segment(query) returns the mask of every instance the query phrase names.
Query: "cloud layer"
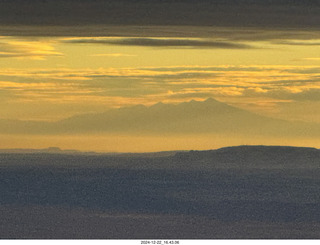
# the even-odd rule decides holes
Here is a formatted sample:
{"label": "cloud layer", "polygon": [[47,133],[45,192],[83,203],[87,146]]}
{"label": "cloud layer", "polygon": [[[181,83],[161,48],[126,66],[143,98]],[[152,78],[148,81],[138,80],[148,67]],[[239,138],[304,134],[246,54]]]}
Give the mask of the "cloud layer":
{"label": "cloud layer", "polygon": [[19,40],[19,41],[12,39],[11,41],[10,39],[2,40],[0,38],[0,58],[24,58],[43,59],[48,56],[63,56],[63,54],[55,50],[55,48],[48,42],[29,40],[23,40],[25,41]]}
{"label": "cloud layer", "polygon": [[[3,100],[12,101],[16,106],[20,103],[26,109],[29,103],[32,109],[37,107],[40,102],[44,107],[56,107],[64,105],[65,109],[72,105],[71,112],[97,110],[102,111],[107,109],[140,104],[150,105],[160,101],[171,103],[179,103],[190,99],[201,100],[211,97],[245,108],[253,109],[254,111],[280,113],[279,106],[296,102],[307,103],[309,107],[314,107],[313,103],[320,103],[320,68],[316,66],[309,67],[289,66],[190,66],[183,67],[161,67],[92,69],[32,69],[28,70],[18,69],[0,69],[0,90]],[[291,118],[299,118],[301,111],[292,113]],[[91,104],[91,109],[86,107]],[[48,111],[46,115],[52,113]],[[314,115],[318,115],[316,111]]]}
{"label": "cloud layer", "polygon": [[[61,89],[66,85],[71,94],[77,91],[85,91],[91,88],[95,95],[102,94],[106,95],[111,92],[116,94],[119,88],[119,97],[121,94],[121,90],[126,88],[130,83],[131,96],[135,98],[134,88],[143,91],[143,87],[147,87],[152,95],[153,88],[160,93],[163,91],[172,91],[166,95],[169,96],[185,92],[196,94],[196,92],[203,93],[217,93],[229,95],[245,95],[262,94],[274,97],[281,97],[278,93],[286,93],[292,97],[305,92],[314,92],[320,89],[320,68],[317,66],[308,67],[292,66],[217,66],[213,67],[199,66],[188,66],[184,67],[149,67],[139,68],[73,69],[31,69],[27,71],[18,69],[0,69],[0,77],[4,82],[0,83],[1,90],[15,90],[19,88],[24,88],[21,92],[25,92],[32,88],[35,90],[43,90],[47,88],[49,92],[54,86]],[[33,81],[20,82],[23,77]],[[74,87],[73,92],[68,88]],[[57,97],[58,93],[53,95]],[[46,82],[42,82],[45,78]]]}
{"label": "cloud layer", "polygon": [[0,23],[7,25],[69,25],[73,26],[82,25],[183,25],[206,26],[231,26],[246,27],[250,26],[267,27],[279,27],[283,28],[294,27],[318,27],[319,19],[319,2],[310,0],[303,1],[289,0],[276,1],[244,0],[237,1],[229,0],[199,0],[163,1],[157,0],[153,1],[143,0],[138,1],[118,0],[98,0],[94,1],[84,0],[75,1],[71,0],[44,1],[40,0],[32,0],[26,1],[18,0],[0,1]]}
{"label": "cloud layer", "polygon": [[79,39],[74,38],[63,41],[67,43],[90,44],[100,44],[113,45],[134,46],[157,47],[169,47],[186,48],[184,47],[191,48],[210,48],[233,49],[247,49],[254,48],[246,44],[224,41],[218,41],[207,39],[182,39],[174,38],[176,39],[164,38],[159,39],[155,38],[124,38],[120,39],[108,38],[83,38]]}

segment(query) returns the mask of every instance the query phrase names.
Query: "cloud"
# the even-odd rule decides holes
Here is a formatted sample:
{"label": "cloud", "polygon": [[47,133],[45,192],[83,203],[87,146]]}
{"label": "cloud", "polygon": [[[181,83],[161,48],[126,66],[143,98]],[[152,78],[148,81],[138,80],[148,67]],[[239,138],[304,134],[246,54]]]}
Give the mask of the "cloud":
{"label": "cloud", "polygon": [[[201,100],[212,97],[230,104],[254,111],[258,113],[271,113],[280,115],[279,107],[284,103],[307,102],[311,104],[318,102],[320,97],[320,66],[171,66],[166,67],[116,68],[88,68],[26,69],[0,68],[0,90],[1,98],[7,101],[0,106],[6,114],[16,118],[27,108],[33,113],[33,118],[47,118],[62,117],[55,112],[43,110],[39,112],[34,105],[40,104],[45,108],[51,108],[53,104],[61,107],[65,105],[64,115],[86,112],[102,111],[112,108],[141,104],[148,105],[161,101],[168,103],[179,103],[192,99]],[[295,113],[295,119],[299,117]]]}
{"label": "cloud", "polygon": [[320,57],[307,57],[309,58],[304,58],[301,60],[305,60],[316,61],[320,61]]}
{"label": "cloud", "polygon": [[223,41],[218,41],[206,39],[182,39],[174,38],[176,39],[164,38],[123,38],[119,39],[111,38],[82,38],[78,39],[74,38],[68,39],[63,42],[69,43],[88,44],[98,44],[115,45],[134,46],[157,47],[172,47],[203,48],[210,48],[233,49],[249,49],[254,47],[246,44],[229,42]]}
{"label": "cloud", "polygon": [[98,90],[93,88],[86,87],[79,83],[62,82],[56,83],[58,82],[20,82],[4,81],[0,81],[0,92],[10,95],[10,99],[15,101],[16,103],[33,102],[37,101],[48,102],[65,103],[73,101],[78,100],[82,97],[87,97],[91,95],[91,94],[95,94]]}
{"label": "cloud", "polygon": [[297,86],[289,87],[281,89],[280,88],[267,91],[265,95],[271,98],[285,99],[293,101],[306,101],[313,102],[320,101],[320,85],[315,86],[309,85],[305,86]]}
{"label": "cloud", "polygon": [[64,26],[75,27],[84,25],[89,26],[95,25],[99,26],[108,25],[135,25],[139,26],[143,25],[152,26],[156,25],[177,26],[220,26],[225,27],[229,26],[242,27],[292,28],[317,28],[319,21],[319,5],[318,1],[307,0],[303,1],[290,0],[274,1],[258,1],[246,0],[236,1],[232,0],[216,1],[201,0],[195,1],[191,0],[173,1],[157,1],[141,0],[137,1],[119,0],[104,0],[90,1],[86,0],[72,1],[48,1],[36,0],[28,1],[12,0],[10,1],[0,1],[0,21],[3,25],[48,26]]}
{"label": "cloud", "polygon": [[0,58],[20,58],[43,59],[48,56],[63,56],[63,54],[59,52],[57,52],[53,46],[49,43],[44,42],[40,41],[32,41],[12,40],[9,38],[5,39],[0,39]]}
{"label": "cloud", "polygon": [[320,45],[320,41],[316,40],[298,40],[300,41],[294,40],[281,40],[283,41],[276,40],[278,41],[274,41],[273,43],[283,45],[301,46],[318,46]]}
{"label": "cloud", "polygon": [[121,38],[125,37],[134,38],[162,38],[199,39],[205,39],[232,42],[245,42],[268,41],[276,41],[293,40],[297,41],[302,40],[320,40],[320,31],[316,28],[307,29],[299,28],[270,28],[246,27],[238,28],[235,26],[226,26],[222,27],[211,25],[213,26],[199,26],[193,25],[183,26],[161,25],[163,26],[133,25],[105,25],[65,26],[18,26],[12,25],[8,26],[0,25],[0,35],[9,36],[38,37],[40,36],[45,37],[49,36],[53,38],[61,37],[60,39],[65,40],[65,37],[76,37],[81,40],[81,37],[117,37]]}
{"label": "cloud", "polygon": [[133,57],[138,55],[127,54],[119,53],[102,53],[100,54],[93,54],[90,56],[99,57]]}
{"label": "cloud", "polygon": [[15,82],[5,81],[1,81],[0,84],[0,89],[5,90],[21,90],[25,91],[30,90],[36,91],[51,90],[55,90],[57,93],[62,90],[69,90],[74,87],[75,87],[76,83],[62,83],[42,82]]}
{"label": "cloud", "polygon": [[19,101],[35,101],[63,103],[103,103],[111,107],[141,103],[148,104],[158,101],[181,102],[189,98],[205,98],[211,96],[231,101],[235,98],[242,98],[243,100],[263,98],[282,100],[306,100],[315,101],[319,97],[317,92],[320,88],[320,68],[316,66],[219,66],[183,66],[179,67],[149,67],[133,68],[65,69],[0,69],[0,79],[7,82],[0,82],[0,91],[7,91]]}

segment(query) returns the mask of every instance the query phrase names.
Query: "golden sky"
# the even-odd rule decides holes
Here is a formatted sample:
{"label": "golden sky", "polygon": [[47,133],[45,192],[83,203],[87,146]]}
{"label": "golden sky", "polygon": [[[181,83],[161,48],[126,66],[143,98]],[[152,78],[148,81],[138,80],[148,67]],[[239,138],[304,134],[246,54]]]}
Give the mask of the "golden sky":
{"label": "golden sky", "polygon": [[[228,105],[250,111],[263,116],[291,121],[302,121],[316,124],[320,123],[320,36],[317,31],[299,32],[279,32],[248,30],[237,31],[232,35],[233,28],[212,29],[212,35],[182,33],[175,35],[167,30],[157,37],[152,31],[134,36],[130,35],[100,37],[90,36],[0,36],[0,104],[1,120],[46,121],[52,122],[78,115],[91,113],[96,114],[111,110],[139,105],[151,106],[159,102],[176,105],[193,100],[204,101],[208,98],[213,98]],[[284,144],[314,146],[320,146],[316,138],[282,138],[261,136],[257,135],[251,138],[235,137],[226,134],[207,136],[185,134],[180,136],[155,134],[139,136],[118,132],[118,135],[84,135],[78,134],[46,136],[45,131],[38,135],[13,135],[2,132],[1,148],[38,148],[52,146],[85,150],[110,151],[150,151],[188,149],[209,149],[227,145],[248,144]],[[133,146],[132,142],[139,142]]]}

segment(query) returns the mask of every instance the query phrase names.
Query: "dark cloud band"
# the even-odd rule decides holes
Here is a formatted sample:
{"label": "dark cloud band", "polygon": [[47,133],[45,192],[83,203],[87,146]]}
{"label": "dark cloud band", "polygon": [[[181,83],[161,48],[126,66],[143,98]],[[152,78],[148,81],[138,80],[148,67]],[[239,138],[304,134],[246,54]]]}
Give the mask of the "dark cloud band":
{"label": "dark cloud band", "polygon": [[97,44],[116,45],[135,46],[158,47],[173,47],[202,48],[211,48],[234,49],[248,49],[253,47],[249,45],[238,43],[227,42],[207,40],[183,39],[166,39],[144,38],[124,38],[122,39],[76,39],[66,40],[65,42],[69,43],[90,44]]}
{"label": "dark cloud band", "polygon": [[44,25],[50,26],[54,25],[63,26],[104,25],[141,25],[146,26],[159,25],[174,26],[172,25],[205,26],[262,27],[301,28],[310,27],[319,28],[320,18],[319,12],[320,8],[320,2],[316,0],[306,0],[302,1],[294,0],[183,0],[174,1],[166,0],[139,0],[135,1],[123,0],[0,0],[0,25],[26,25],[30,26],[37,25],[43,26]]}

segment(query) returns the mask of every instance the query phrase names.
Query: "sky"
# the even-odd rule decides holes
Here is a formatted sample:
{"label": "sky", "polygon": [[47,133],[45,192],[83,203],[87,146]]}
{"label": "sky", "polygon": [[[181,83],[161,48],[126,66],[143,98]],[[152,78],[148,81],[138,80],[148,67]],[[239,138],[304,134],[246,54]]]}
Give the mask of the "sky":
{"label": "sky", "polygon": [[[242,0],[238,1],[182,0],[177,1],[143,0],[135,1],[41,0],[0,0],[0,128],[0,148],[42,148],[54,146],[65,148],[110,152],[134,152],[196,149],[213,149],[224,146],[246,144],[290,145],[319,147],[320,117],[320,56],[319,1],[266,1]],[[248,124],[260,126],[265,120],[274,119],[264,135],[262,128],[249,136],[241,123],[244,117],[251,120]],[[283,125],[283,120],[295,126],[286,133],[280,133],[288,127]],[[232,120],[233,126],[224,130],[215,125],[223,125]],[[206,113],[210,108],[220,104],[228,106]],[[233,114],[229,114],[228,105],[239,110]],[[195,121],[190,117],[185,117],[187,112],[201,119]],[[74,118],[72,126],[63,123]],[[206,102],[209,97],[214,99],[212,105]],[[161,111],[153,106],[160,102]],[[139,121],[141,127],[133,126],[135,121]],[[98,125],[109,125],[97,130]],[[192,129],[195,123],[200,130]],[[136,120],[132,115],[141,115]],[[220,117],[226,113],[230,117]],[[175,106],[169,108],[162,104]],[[293,131],[306,132],[297,134]],[[192,101],[199,102],[196,106]]]}

